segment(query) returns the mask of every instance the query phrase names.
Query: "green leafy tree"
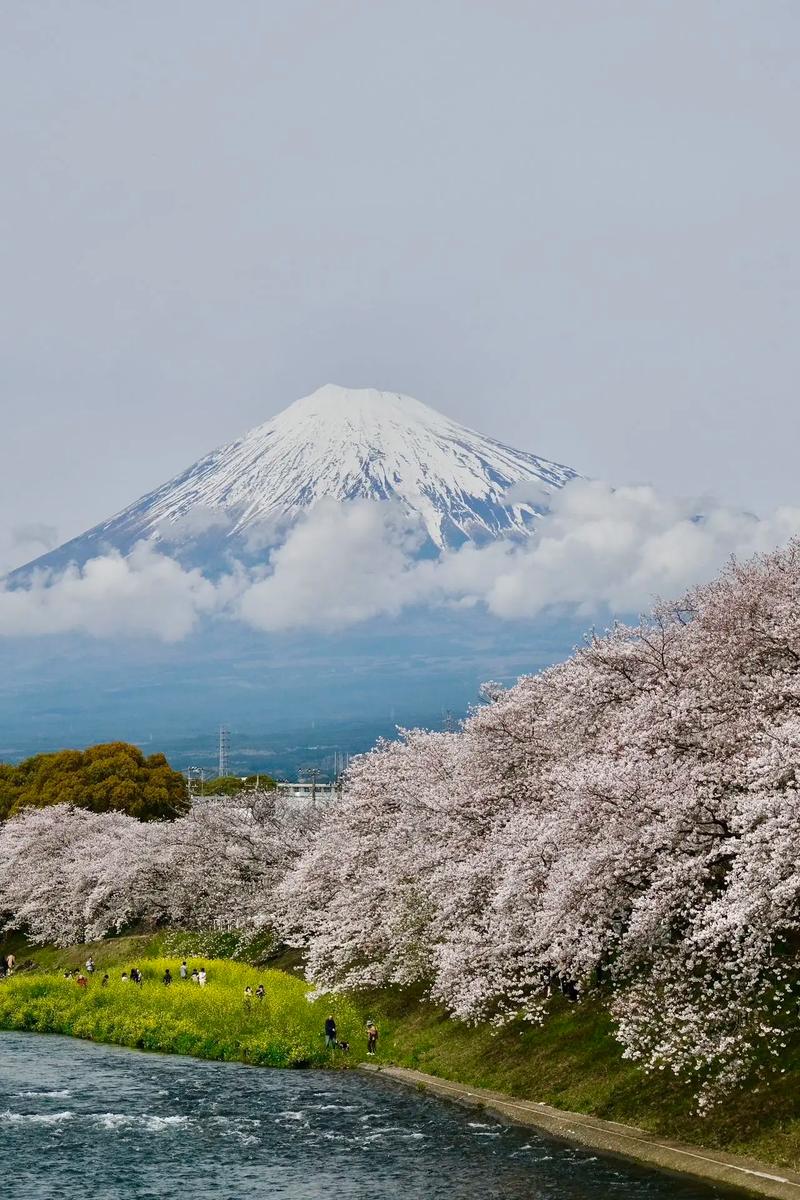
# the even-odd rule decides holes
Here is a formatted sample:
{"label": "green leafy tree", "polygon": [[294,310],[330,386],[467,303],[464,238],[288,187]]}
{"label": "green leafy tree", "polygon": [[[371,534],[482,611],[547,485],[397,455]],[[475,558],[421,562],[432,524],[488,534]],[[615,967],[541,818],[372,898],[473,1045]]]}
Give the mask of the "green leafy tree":
{"label": "green leafy tree", "polygon": [[251,790],[257,786],[261,789],[267,790],[275,787],[275,779],[265,774],[249,776],[243,779],[237,776],[224,776],[204,782],[202,786],[202,796],[235,795],[243,791]]}
{"label": "green leafy tree", "polygon": [[190,805],[184,776],[171,768],[164,755],[160,753],[145,757],[137,747],[123,742],[95,745],[85,750],[64,750],[54,753],[37,755],[16,765],[0,764],[0,820],[7,819],[27,807],[38,807],[66,803],[95,812],[119,811],[142,820],[171,819],[186,812]]}

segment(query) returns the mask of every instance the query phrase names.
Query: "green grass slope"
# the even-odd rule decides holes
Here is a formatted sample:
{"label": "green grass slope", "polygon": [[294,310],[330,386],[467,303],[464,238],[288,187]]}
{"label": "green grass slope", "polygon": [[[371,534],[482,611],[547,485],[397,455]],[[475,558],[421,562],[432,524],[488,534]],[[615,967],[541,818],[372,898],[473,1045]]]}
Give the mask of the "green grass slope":
{"label": "green grass slope", "polygon": [[781,1065],[783,1072],[772,1075],[755,1090],[740,1090],[705,1116],[695,1115],[691,1089],[668,1072],[647,1073],[623,1057],[607,1013],[595,1001],[573,1004],[558,1000],[541,1028],[516,1023],[499,1030],[485,1025],[472,1027],[453,1020],[410,990],[401,994],[377,993],[373,998],[359,997],[360,1004],[370,1003],[382,1030],[380,1058],[442,1077],[570,1110],[631,1124],[685,1142],[714,1147],[796,1169],[800,1167],[800,1045],[789,1046]]}

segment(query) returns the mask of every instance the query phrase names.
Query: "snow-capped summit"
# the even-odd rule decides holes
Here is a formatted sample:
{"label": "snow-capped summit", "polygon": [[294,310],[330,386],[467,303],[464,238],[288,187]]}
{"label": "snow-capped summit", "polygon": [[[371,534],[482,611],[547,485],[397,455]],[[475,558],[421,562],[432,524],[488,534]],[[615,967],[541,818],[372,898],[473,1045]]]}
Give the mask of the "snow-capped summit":
{"label": "snow-capped summit", "polygon": [[301,399],[234,442],[212,452],[174,478],[107,521],[38,560],[36,566],[59,566],[71,561],[83,562],[113,546],[125,554],[141,539],[152,539],[173,545],[202,536],[231,546],[263,528],[287,522],[325,497],[345,502],[359,498],[397,501],[411,518],[420,521],[436,549],[510,533],[525,534],[548,505],[549,496],[577,473],[568,468],[515,449],[473,431],[410,397],[371,389],[350,389],[330,384]]}

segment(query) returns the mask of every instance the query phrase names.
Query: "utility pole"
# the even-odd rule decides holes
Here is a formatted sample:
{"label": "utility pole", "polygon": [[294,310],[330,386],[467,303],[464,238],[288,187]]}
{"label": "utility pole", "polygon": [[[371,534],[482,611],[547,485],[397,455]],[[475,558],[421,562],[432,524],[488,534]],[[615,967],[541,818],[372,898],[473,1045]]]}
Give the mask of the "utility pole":
{"label": "utility pole", "polygon": [[229,772],[230,740],[230,732],[226,726],[221,725],[219,731],[219,743],[218,776],[221,778],[227,776]]}
{"label": "utility pole", "polygon": [[192,794],[192,782],[193,778],[200,781],[200,795],[203,796],[204,792],[204,785],[206,769],[203,767],[187,767],[187,781],[190,797]]}
{"label": "utility pole", "polygon": [[301,773],[302,777],[311,782],[311,802],[312,806],[316,804],[316,797],[317,785],[321,773],[318,767],[314,766],[304,769]]}
{"label": "utility pole", "polygon": [[335,792],[340,796],[343,786],[343,780],[348,764],[348,757],[344,751],[336,750],[335,755],[334,788]]}

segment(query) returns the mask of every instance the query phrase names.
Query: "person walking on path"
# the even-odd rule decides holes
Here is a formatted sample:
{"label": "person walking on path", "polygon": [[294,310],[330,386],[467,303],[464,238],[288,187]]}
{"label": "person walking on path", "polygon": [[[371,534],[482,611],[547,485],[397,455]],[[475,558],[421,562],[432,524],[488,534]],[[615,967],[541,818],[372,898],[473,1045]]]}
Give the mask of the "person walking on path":
{"label": "person walking on path", "polygon": [[378,1035],[378,1031],[377,1027],[373,1021],[369,1020],[367,1024],[367,1053],[371,1056],[375,1054],[377,1045]]}
{"label": "person walking on path", "polygon": [[201,965],[198,975],[198,982],[201,987],[205,987],[207,979],[207,974],[205,968]]}
{"label": "person walking on path", "polygon": [[179,972],[181,981],[187,981],[188,969],[186,961],[187,960],[183,960],[180,967]]}
{"label": "person walking on path", "polygon": [[167,967],[164,972],[163,981],[164,986],[170,986],[172,983],[172,976],[169,967]]}
{"label": "person walking on path", "polygon": [[336,1023],[333,1014],[329,1014],[325,1022],[325,1044],[327,1049],[335,1049],[337,1045],[337,1036]]}

